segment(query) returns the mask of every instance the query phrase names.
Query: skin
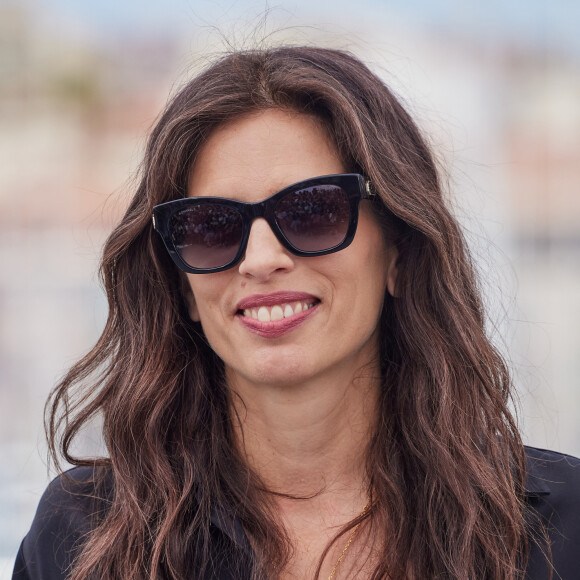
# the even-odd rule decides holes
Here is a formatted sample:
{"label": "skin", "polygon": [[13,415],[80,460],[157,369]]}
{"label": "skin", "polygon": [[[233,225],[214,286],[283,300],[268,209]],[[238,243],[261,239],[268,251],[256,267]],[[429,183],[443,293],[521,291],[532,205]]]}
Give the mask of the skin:
{"label": "skin", "polygon": [[[340,252],[313,258],[296,257],[281,245],[263,218],[253,222],[245,257],[236,267],[215,274],[189,275],[191,317],[200,322],[210,345],[225,363],[227,384],[240,396],[231,398],[241,420],[234,420],[241,451],[269,488],[282,493],[316,497],[306,501],[276,498],[277,508],[294,543],[296,553],[282,578],[305,578],[312,570],[326,544],[338,528],[359,514],[367,501],[364,461],[364,451],[374,424],[379,389],[378,344],[378,322],[386,290],[394,292],[397,251],[386,243],[367,200],[361,202],[358,229],[352,244]],[[227,197],[249,202],[261,201],[287,185],[316,176],[348,172],[325,129],[314,118],[298,113],[272,109],[249,115],[216,129],[197,155],[190,174],[189,195]],[[249,332],[236,316],[238,302],[248,296],[279,291],[307,292],[320,300],[315,312],[301,325],[279,338],[267,338]],[[330,572],[342,548],[338,546],[325,564]],[[340,564],[344,575],[348,564]]]}

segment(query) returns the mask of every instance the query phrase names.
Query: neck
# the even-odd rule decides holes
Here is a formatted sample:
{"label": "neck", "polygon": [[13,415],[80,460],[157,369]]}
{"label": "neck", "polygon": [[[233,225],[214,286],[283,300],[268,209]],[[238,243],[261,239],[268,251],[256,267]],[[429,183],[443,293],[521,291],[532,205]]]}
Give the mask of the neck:
{"label": "neck", "polygon": [[366,497],[366,450],[375,425],[380,385],[378,368],[366,367],[364,371],[354,372],[346,376],[343,372],[299,384],[275,385],[253,384],[236,377],[235,381],[228,377],[230,385],[237,395],[232,396],[234,430],[238,445],[245,459],[262,480],[268,489],[276,493],[300,497],[343,495]]}

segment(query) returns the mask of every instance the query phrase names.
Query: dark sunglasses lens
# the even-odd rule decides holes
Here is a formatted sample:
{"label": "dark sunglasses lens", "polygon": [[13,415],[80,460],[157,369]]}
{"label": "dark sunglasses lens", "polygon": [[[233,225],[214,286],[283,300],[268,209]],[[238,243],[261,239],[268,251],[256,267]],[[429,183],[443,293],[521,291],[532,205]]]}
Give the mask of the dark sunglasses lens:
{"label": "dark sunglasses lens", "polygon": [[241,214],[230,206],[215,204],[200,204],[180,211],[172,216],[169,223],[169,228],[174,246],[181,257],[189,266],[196,268],[217,268],[225,265],[233,260],[239,249],[243,234],[243,220]]}
{"label": "dark sunglasses lens", "polygon": [[276,220],[281,230],[293,246],[302,251],[321,251],[329,249],[341,243],[346,236],[350,217],[349,201],[346,192],[339,186],[327,184],[322,184],[296,191],[285,196],[277,203],[275,211]]}

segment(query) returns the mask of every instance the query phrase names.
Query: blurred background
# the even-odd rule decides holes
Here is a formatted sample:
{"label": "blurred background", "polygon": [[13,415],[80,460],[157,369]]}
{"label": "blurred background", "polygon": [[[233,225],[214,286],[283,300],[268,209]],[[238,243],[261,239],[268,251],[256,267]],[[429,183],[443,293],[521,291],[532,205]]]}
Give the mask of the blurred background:
{"label": "blurred background", "polygon": [[[43,406],[48,393],[63,372],[95,342],[105,321],[106,306],[96,275],[102,242],[127,205],[147,133],[170,94],[216,54],[224,50],[283,42],[319,44],[353,51],[394,88],[430,137],[446,169],[452,206],[464,225],[479,268],[490,313],[489,332],[511,363],[518,390],[517,412],[526,443],[580,455],[580,80],[580,3],[575,0],[444,0],[320,0],[275,2],[187,0],[0,0],[0,579],[9,578],[18,545],[30,524],[38,499],[52,474],[47,471],[42,426]],[[89,454],[99,448],[98,435],[89,433],[78,445]]]}

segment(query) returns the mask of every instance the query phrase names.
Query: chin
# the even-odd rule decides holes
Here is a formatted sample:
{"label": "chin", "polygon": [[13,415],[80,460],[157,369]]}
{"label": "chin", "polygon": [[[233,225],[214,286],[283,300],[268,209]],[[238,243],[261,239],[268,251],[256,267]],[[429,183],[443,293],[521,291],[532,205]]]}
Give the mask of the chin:
{"label": "chin", "polygon": [[245,369],[240,368],[236,369],[229,367],[229,373],[232,379],[236,382],[235,376],[243,377],[245,381],[255,385],[276,386],[280,387],[291,386],[299,383],[303,383],[313,376],[313,372],[303,355],[294,355],[278,353],[278,356],[262,357],[258,361],[256,356],[247,360],[251,363],[244,365]]}

